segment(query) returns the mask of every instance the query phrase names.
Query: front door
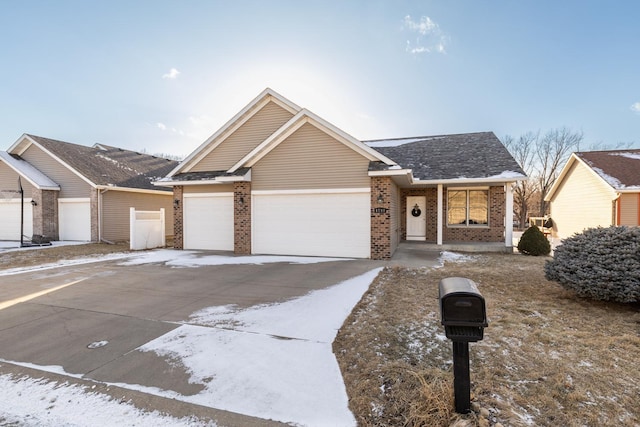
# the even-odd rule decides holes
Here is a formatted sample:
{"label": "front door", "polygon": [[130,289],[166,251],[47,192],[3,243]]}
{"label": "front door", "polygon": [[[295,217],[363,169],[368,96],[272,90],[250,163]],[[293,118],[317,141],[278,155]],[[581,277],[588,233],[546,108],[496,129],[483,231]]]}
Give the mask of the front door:
{"label": "front door", "polygon": [[407,196],[406,233],[406,240],[426,240],[426,196]]}

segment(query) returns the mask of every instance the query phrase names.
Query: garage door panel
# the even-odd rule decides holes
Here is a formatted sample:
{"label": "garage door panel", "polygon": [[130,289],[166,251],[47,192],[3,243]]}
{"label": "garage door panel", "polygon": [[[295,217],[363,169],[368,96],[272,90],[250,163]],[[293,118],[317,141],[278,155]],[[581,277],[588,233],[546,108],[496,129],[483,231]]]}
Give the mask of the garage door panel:
{"label": "garage door panel", "polygon": [[[0,240],[4,240],[19,241],[21,236],[20,234],[21,228],[21,220],[22,216],[20,204],[20,199],[0,199]],[[31,238],[33,231],[33,208],[31,204],[31,199],[25,199],[24,204],[24,210],[23,233],[26,238]]]}
{"label": "garage door panel", "polygon": [[209,195],[185,195],[183,220],[184,244],[184,249],[229,250],[234,250],[234,224],[233,201],[233,193],[220,193]]}
{"label": "garage door panel", "polygon": [[59,213],[59,239],[62,241],[91,241],[91,211],[89,199],[72,199],[68,200],[60,199],[58,201]]}
{"label": "garage door panel", "polygon": [[345,194],[295,194],[273,195],[253,195],[253,254],[279,254],[368,258],[370,254],[370,193],[349,193]]}

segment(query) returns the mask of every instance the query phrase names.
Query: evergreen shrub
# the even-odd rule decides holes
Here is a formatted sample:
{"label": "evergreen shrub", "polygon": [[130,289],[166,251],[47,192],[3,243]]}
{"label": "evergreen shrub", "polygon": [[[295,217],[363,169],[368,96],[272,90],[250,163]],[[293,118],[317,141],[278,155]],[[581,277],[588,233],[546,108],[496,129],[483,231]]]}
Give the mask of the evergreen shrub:
{"label": "evergreen shrub", "polygon": [[545,275],[547,279],[558,282],[565,288],[575,291],[579,296],[599,300],[615,301],[625,303],[640,302],[640,227],[615,226],[606,228],[592,228],[564,240],[554,251],[554,257],[552,261],[547,261],[545,265]]}
{"label": "evergreen shrub", "polygon": [[525,230],[518,243],[517,248],[520,252],[526,255],[538,256],[541,255],[548,255],[551,250],[550,244],[548,240],[539,228],[535,226],[531,226]]}

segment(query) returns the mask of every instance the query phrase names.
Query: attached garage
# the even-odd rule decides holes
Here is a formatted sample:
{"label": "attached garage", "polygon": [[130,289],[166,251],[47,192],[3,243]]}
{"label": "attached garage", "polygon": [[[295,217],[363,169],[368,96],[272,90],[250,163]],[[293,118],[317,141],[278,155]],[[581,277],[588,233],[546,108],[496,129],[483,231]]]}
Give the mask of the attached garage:
{"label": "attached garage", "polygon": [[234,250],[234,224],[233,193],[197,193],[184,195],[183,219],[184,229],[184,249],[223,250],[230,251]]}
{"label": "attached garage", "polygon": [[21,230],[21,221],[23,221],[23,234],[26,238],[30,239],[33,233],[33,208],[31,203],[31,199],[24,199],[24,218],[22,218],[21,207],[21,200],[13,198],[11,199],[4,199],[0,198],[0,240],[6,240],[17,241],[21,240],[20,232]]}
{"label": "attached garage", "polygon": [[58,199],[59,228],[59,239],[62,241],[91,241],[91,211],[89,198],[67,198],[63,199]]}
{"label": "attached garage", "polygon": [[370,257],[370,191],[322,193],[302,191],[298,192],[252,192],[252,216],[253,220],[252,253],[257,254],[274,254],[366,258]]}

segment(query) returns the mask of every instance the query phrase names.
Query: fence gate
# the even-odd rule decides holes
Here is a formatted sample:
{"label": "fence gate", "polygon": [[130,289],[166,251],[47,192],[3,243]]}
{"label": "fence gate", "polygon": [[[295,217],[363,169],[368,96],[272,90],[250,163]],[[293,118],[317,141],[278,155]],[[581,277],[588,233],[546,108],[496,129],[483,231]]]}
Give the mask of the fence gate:
{"label": "fence gate", "polygon": [[166,243],[165,238],[165,211],[163,208],[158,211],[137,211],[134,207],[130,207],[130,250],[142,250],[160,247],[164,247]]}

